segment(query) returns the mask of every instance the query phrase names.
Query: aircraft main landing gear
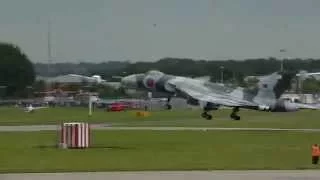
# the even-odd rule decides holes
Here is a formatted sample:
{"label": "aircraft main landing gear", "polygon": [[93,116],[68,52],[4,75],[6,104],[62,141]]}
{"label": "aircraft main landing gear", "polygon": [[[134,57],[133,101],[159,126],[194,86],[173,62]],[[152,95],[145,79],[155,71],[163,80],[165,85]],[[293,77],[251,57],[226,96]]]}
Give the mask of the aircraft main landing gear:
{"label": "aircraft main landing gear", "polygon": [[230,118],[232,118],[234,120],[240,120],[240,116],[238,115],[237,114],[238,110],[239,112],[239,107],[234,107],[232,113],[230,114]]}
{"label": "aircraft main landing gear", "polygon": [[214,109],[212,104],[211,103],[207,103],[205,107],[204,106],[204,111],[201,115],[201,117],[205,118],[207,120],[211,120],[212,119],[212,115],[208,114],[209,111]]}

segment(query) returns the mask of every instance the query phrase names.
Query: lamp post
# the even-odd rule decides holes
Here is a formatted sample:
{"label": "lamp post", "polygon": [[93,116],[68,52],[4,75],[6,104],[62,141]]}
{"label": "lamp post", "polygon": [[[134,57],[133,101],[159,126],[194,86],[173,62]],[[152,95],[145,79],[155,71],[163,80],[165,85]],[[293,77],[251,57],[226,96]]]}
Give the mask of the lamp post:
{"label": "lamp post", "polygon": [[[285,59],[283,55],[281,58],[281,64],[280,71],[283,72],[284,66],[283,68],[284,59]],[[280,49],[280,53],[285,53],[288,51],[285,49]]]}
{"label": "lamp post", "polygon": [[30,98],[32,97],[32,91],[33,87],[32,86],[28,86],[26,87],[27,91],[27,97]]}
{"label": "lamp post", "polygon": [[225,66],[220,66],[221,79],[221,83],[223,83],[223,77],[224,79],[223,75],[224,71],[223,73],[224,67]]}
{"label": "lamp post", "polygon": [[0,86],[0,99],[2,99],[5,95],[6,94],[6,90],[7,86]]}

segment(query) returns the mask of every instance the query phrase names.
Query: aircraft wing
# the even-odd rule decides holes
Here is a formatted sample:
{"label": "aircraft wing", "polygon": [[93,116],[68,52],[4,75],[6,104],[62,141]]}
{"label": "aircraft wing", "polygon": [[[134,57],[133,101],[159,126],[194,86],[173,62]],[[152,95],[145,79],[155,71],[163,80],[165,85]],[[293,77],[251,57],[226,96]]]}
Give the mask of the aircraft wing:
{"label": "aircraft wing", "polygon": [[201,101],[208,102],[224,106],[233,107],[242,107],[253,108],[257,108],[261,107],[257,104],[253,102],[243,100],[239,98],[233,97],[229,95],[225,95],[212,92],[206,93],[208,92],[202,92],[198,91],[195,87],[190,87],[186,85],[183,85],[183,83],[178,84],[180,85],[176,85],[172,84],[178,92],[182,92],[181,93],[198,100]]}
{"label": "aircraft wing", "polygon": [[316,104],[310,104],[298,103],[294,103],[296,106],[297,107],[300,109],[308,109],[319,110],[320,109],[320,105]]}
{"label": "aircraft wing", "polygon": [[49,108],[46,106],[40,106],[38,107],[25,107],[24,110],[26,112],[31,112],[35,110],[46,108]]}
{"label": "aircraft wing", "polygon": [[200,76],[202,77],[198,77],[192,78],[198,80],[205,82],[209,82],[211,77],[209,76]]}
{"label": "aircraft wing", "polygon": [[317,72],[313,73],[299,73],[295,75],[297,76],[309,76],[316,75],[320,75],[320,72]]}

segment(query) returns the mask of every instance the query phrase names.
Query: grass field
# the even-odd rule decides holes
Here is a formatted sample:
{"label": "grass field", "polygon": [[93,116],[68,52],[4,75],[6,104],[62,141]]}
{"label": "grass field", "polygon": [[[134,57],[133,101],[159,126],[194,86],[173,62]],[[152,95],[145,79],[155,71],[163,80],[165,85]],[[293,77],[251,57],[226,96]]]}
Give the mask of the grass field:
{"label": "grass field", "polygon": [[104,171],[127,170],[200,170],[227,169],[312,169],[320,167],[311,165],[310,149],[312,143],[319,142],[320,133],[269,132],[205,131],[160,131],[93,131],[93,147],[85,150],[69,150],[57,149],[54,147],[56,143],[56,136],[55,132],[49,131],[37,132],[0,133],[0,152],[1,156],[0,161],[0,172],[48,172],[71,171]]}
{"label": "grass field", "polygon": [[87,121],[93,123],[108,123],[114,126],[177,126],[220,127],[260,127],[265,128],[269,127],[278,128],[320,128],[320,111],[311,110],[307,110],[295,112],[279,113],[252,111],[246,110],[242,110],[238,113],[243,118],[239,121],[232,121],[229,117],[231,110],[224,109],[213,112],[213,120],[209,121],[200,117],[201,110],[181,110],[163,111],[151,112],[151,117],[136,117],[134,111],[122,112],[107,112],[100,110],[96,110],[90,118],[88,116],[88,108],[56,108],[42,109],[32,114],[30,113],[26,113],[22,110],[17,108],[6,108],[2,107],[0,110],[0,125],[52,124],[56,124],[62,121]]}

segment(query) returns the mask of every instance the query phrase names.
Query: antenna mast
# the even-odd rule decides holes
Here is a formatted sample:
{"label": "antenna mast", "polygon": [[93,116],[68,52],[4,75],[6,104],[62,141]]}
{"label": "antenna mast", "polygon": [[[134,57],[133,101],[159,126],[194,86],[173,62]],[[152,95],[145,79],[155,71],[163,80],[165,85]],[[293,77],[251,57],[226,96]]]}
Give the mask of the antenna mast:
{"label": "antenna mast", "polygon": [[51,56],[51,23],[49,18],[48,23],[48,27],[47,38],[48,48],[47,46],[48,50],[48,58],[47,71],[49,77],[51,73],[50,70],[51,59],[52,61]]}

